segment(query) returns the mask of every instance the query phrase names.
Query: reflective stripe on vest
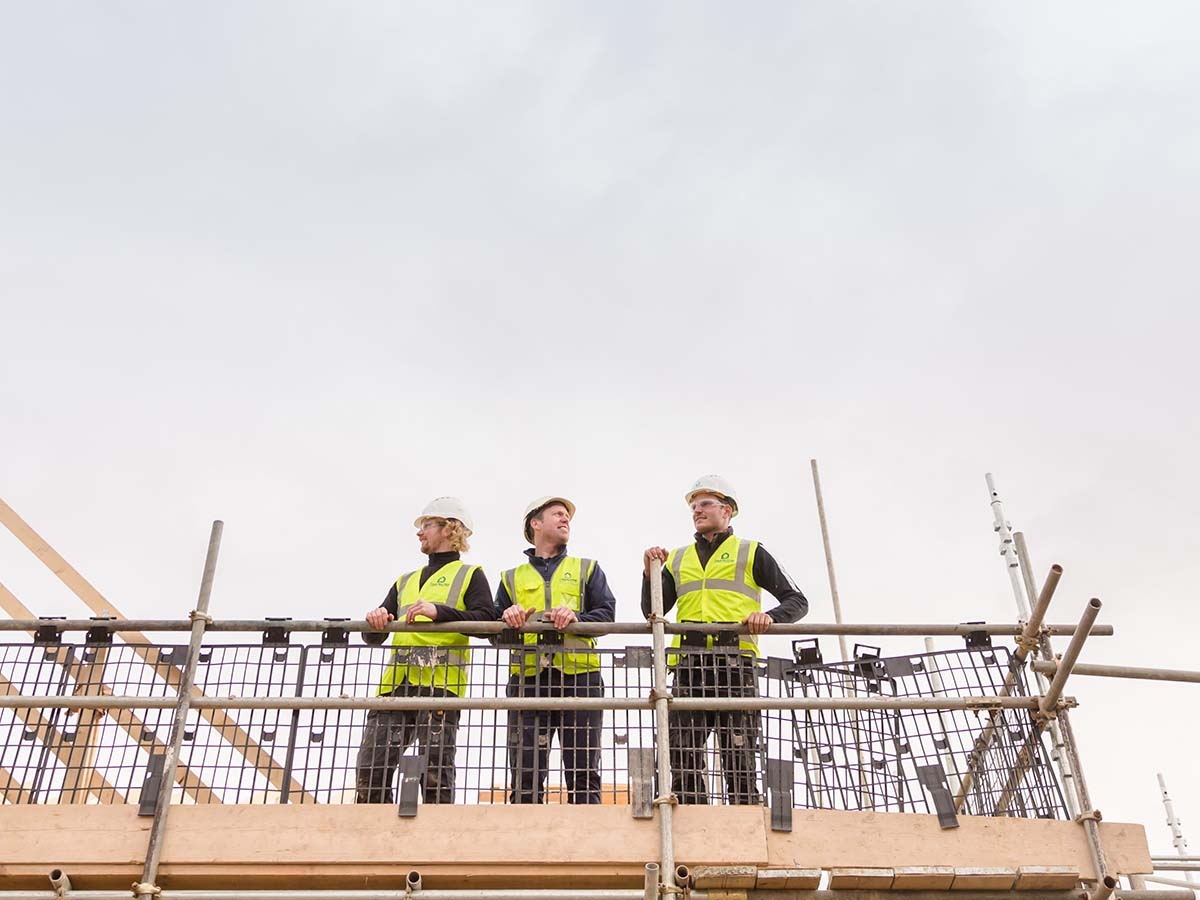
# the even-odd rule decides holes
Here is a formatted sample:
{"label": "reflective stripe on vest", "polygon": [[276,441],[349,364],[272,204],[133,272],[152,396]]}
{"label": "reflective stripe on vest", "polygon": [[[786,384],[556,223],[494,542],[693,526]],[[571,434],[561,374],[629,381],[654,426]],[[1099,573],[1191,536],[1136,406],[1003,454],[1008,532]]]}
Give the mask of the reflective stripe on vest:
{"label": "reflective stripe on vest", "polygon": [[[561,561],[548,582],[530,563],[503,572],[502,579],[513,604],[523,608],[538,607],[540,614],[563,605],[576,611],[577,616],[583,612],[586,604],[586,583],[594,568],[594,560],[568,557]],[[570,675],[600,670],[600,655],[589,651],[595,648],[596,639],[575,635],[563,635],[564,651],[554,652],[545,647],[540,653],[536,648],[540,632],[527,632],[522,639],[529,649],[512,651],[510,663],[510,673],[531,677],[546,667],[552,667]]]}
{"label": "reflective stripe on vest", "polygon": [[[757,542],[740,539],[730,534],[713,552],[706,565],[701,566],[695,544],[673,550],[666,561],[676,586],[676,618],[678,622],[740,622],[750,614],[761,611],[761,590],[753,578],[753,564],[757,549]],[[739,636],[739,647],[748,652],[757,653],[757,636],[748,634]],[[680,635],[675,635],[673,646],[680,646]],[[711,635],[705,643],[712,647]]]}
{"label": "reflective stripe on vest", "polygon": [[[404,682],[424,687],[442,688],[461,697],[466,685],[469,660],[468,636],[447,632],[417,632],[401,631],[393,633],[392,642],[393,650],[380,683],[379,694],[388,694]],[[418,572],[406,573],[397,580],[397,621],[402,620],[411,606],[423,600],[431,603],[450,606],[460,610],[465,610],[465,590],[470,578],[479,567],[466,565],[459,559],[447,563],[431,575],[421,587]],[[416,616],[415,622],[430,622],[430,617]]]}

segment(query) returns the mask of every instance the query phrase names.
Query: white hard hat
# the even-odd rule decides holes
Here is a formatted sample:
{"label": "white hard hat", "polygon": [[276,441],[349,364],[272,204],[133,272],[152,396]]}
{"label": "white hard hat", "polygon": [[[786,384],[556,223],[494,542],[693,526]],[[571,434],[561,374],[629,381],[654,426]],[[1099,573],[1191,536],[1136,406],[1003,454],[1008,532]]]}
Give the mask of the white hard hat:
{"label": "white hard hat", "polygon": [[530,519],[541,510],[554,503],[561,503],[566,509],[570,518],[574,517],[576,510],[575,505],[569,500],[560,496],[544,496],[533,501],[526,507],[523,518],[523,534],[526,540],[532,542],[533,538],[530,526]]}
{"label": "white hard hat", "polygon": [[462,523],[468,531],[473,531],[473,522],[462,501],[456,497],[448,496],[436,497],[428,503],[414,522],[414,527],[419,528],[424,519],[433,518],[455,519]]}
{"label": "white hard hat", "polygon": [[685,502],[690,505],[696,495],[703,493],[713,494],[729,501],[732,507],[732,515],[736,516],[738,512],[738,504],[736,492],[731,483],[720,475],[711,474],[702,476],[696,480],[685,496]]}

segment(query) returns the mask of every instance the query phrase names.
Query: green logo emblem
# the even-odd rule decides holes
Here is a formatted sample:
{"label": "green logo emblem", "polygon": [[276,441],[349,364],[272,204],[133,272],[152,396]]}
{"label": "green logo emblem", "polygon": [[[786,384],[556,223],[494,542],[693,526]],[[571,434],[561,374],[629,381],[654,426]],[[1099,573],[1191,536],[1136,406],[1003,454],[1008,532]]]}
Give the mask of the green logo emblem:
{"label": "green logo emblem", "polygon": [[726,560],[730,558],[730,554],[727,552],[723,552],[720,558],[722,560]]}
{"label": "green logo emblem", "polygon": [[437,584],[442,585],[446,583],[446,577],[443,575],[438,578],[436,582]]}

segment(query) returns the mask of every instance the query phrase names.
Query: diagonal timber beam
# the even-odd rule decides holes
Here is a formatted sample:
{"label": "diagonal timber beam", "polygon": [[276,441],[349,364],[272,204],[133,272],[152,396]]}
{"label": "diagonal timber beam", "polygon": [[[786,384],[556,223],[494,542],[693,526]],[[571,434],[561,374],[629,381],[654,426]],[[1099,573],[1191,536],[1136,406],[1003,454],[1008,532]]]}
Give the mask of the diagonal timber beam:
{"label": "diagonal timber beam", "polygon": [[[75,569],[2,499],[0,499],[0,522],[81,600],[96,614],[120,619],[126,617]],[[198,708],[197,712],[232,746],[274,786],[282,791],[284,787],[283,767],[240,726],[237,721],[222,710]],[[143,633],[134,631],[115,632],[175,689],[179,689],[181,672],[177,666],[151,662],[147,650],[136,645],[152,643]],[[316,802],[316,798],[305,790],[294,778],[288,787],[290,793],[303,796],[306,802]],[[204,693],[193,686],[191,696],[202,697]]]}
{"label": "diagonal timber beam", "polygon": [[[76,804],[87,803],[88,792],[83,788],[88,778],[85,773],[95,770],[95,757],[96,745],[101,733],[100,724],[105,715],[104,709],[79,710],[75,736],[68,752],[62,790],[63,796]],[[92,661],[75,658],[73,651],[67,648],[60,648],[57,655],[73,657],[67,671],[74,686],[73,694],[91,696],[102,694],[104,668],[107,662],[109,647],[98,648]]]}
{"label": "diagonal timber beam", "polygon": [[[179,765],[176,771],[176,781],[188,796],[198,803],[219,804],[223,802],[219,795],[198,776],[185,766]],[[122,708],[103,710],[139,747],[143,744],[143,735],[150,731],[145,722],[131,710]],[[0,606],[14,619],[22,618],[32,620],[37,618],[4,584],[0,582]],[[68,676],[77,685],[84,683],[91,684],[91,679],[85,675],[81,677],[80,668],[84,664],[75,658],[73,650],[65,649],[55,661],[60,665],[68,668]],[[166,745],[154,736],[145,747],[148,753],[162,755],[166,750]],[[68,773],[74,772],[77,778],[81,770],[68,768]],[[107,688],[102,688],[99,693],[108,693]]]}
{"label": "diagonal timber beam", "polygon": [[0,765],[0,804],[6,803],[17,804],[22,802],[22,796],[26,794],[28,789],[5,768]]}

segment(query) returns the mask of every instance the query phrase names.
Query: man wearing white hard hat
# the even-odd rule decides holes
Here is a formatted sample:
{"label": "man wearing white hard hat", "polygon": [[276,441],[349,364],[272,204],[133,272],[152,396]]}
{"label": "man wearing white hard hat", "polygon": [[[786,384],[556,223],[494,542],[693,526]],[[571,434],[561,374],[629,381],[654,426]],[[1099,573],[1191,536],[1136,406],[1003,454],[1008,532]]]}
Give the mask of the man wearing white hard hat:
{"label": "man wearing white hard hat", "polygon": [[[661,560],[664,613],[676,608],[677,621],[741,624],[751,633],[745,634],[675,636],[673,695],[677,697],[756,697],[757,635],[766,632],[772,623],[791,623],[806,615],[809,603],[790,577],[760,543],[736,537],[730,523],[739,510],[734,486],[717,474],[699,478],[685,495],[695,527],[694,543],[669,552],[660,546],[645,550],[642,596],[642,614],[650,616],[649,564],[655,559]],[[672,790],[680,803],[701,804],[709,802],[704,760],[705,746],[711,733],[716,733],[727,804],[761,804],[757,763],[761,729],[757,711],[670,710],[669,717]],[[763,613],[761,596],[765,589],[780,605]]]}
{"label": "man wearing white hard hat", "polygon": [[[394,619],[410,624],[425,622],[490,621],[496,618],[488,582],[481,568],[463,563],[459,556],[468,550],[473,521],[462,502],[455,497],[439,497],[429,502],[414,522],[421,551],[429,558],[426,567],[401,575],[391,587],[382,605],[366,613],[366,621],[373,629],[384,629]],[[425,803],[452,803],[454,798],[456,737],[459,710],[370,710],[357,758],[357,803],[393,803],[393,779],[402,754],[415,743],[425,758],[423,797]],[[378,691],[379,696],[432,697],[462,696],[466,685],[469,659],[468,637],[458,633],[395,631],[391,651]],[[363,632],[366,642],[380,645],[386,636],[380,632]]]}
{"label": "man wearing white hard hat", "polygon": [[[596,639],[561,633],[574,622],[613,622],[616,603],[600,566],[593,560],[569,556],[566,549],[576,505],[564,497],[545,496],[530,503],[523,514],[523,535],[533,546],[525,551],[529,562],[503,573],[496,594],[496,608],[505,624],[516,630],[532,621],[553,624],[557,632],[525,632],[521,648],[512,652],[508,696],[567,697],[602,697],[604,690],[600,656],[595,651]],[[600,757],[603,710],[522,710],[509,713],[508,749],[511,774],[510,803],[543,803],[550,751],[555,732],[559,736],[564,780],[570,804],[597,804],[601,802]]]}

